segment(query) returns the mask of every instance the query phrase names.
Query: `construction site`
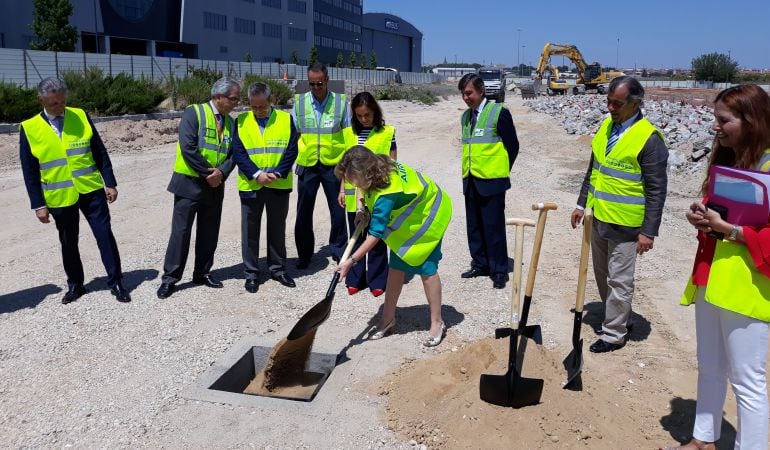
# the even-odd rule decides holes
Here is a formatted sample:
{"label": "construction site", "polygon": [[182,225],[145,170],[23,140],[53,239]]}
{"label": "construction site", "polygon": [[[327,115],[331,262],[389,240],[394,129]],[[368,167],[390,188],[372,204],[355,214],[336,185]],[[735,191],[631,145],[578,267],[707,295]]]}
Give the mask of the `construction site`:
{"label": "construction site", "polygon": [[[0,436],[7,447],[324,448],[657,448],[689,441],[694,416],[696,380],[694,310],[678,305],[698,242],[683,214],[698,195],[711,145],[712,91],[649,89],[644,113],[664,134],[670,151],[668,196],[655,249],[638,258],[632,332],[625,348],[608,354],[580,353],[580,374],[564,362],[576,357],[573,325],[580,284],[582,231],[568,225],[590,157],[592,135],[608,111],[600,82],[586,75],[557,96],[559,74],[542,70],[542,83],[505,82],[505,103],[512,113],[521,148],[512,170],[504,215],[534,223],[540,216],[532,204],[551,203],[536,267],[531,266],[536,229],[526,226],[521,242],[523,258],[510,268],[528,281],[525,294],[532,300],[527,322],[539,335],[522,339],[517,371],[540,391],[533,403],[513,408],[485,397],[485,382],[505,380],[512,338],[495,339],[496,329],[510,326],[512,289],[494,290],[486,279],[460,279],[469,262],[460,171],[461,147],[458,119],[466,108],[452,80],[444,82],[446,95],[432,106],[400,100],[380,101],[387,123],[396,127],[400,160],[435,179],[456,205],[444,242],[440,269],[444,295],[442,314],[448,329],[445,341],[433,349],[422,348],[428,307],[418,277],[405,284],[398,307],[395,333],[379,341],[364,340],[382,310],[382,301],[365,292],[349,295],[332,280],[337,265],[326,251],[306,270],[289,269],[298,284],[294,290],[266,281],[256,295],[243,290],[239,202],[234,180],[228,180],[214,274],[226,287],[212,292],[184,281],[171,299],[156,298],[174,197],[165,190],[174,164],[178,119],[113,120],[96,126],[112,158],[121,198],[109,208],[133,302],[120,305],[107,290],[94,239],[84,231],[80,246],[89,292],[72,305],[60,305],[62,275],[58,240],[51,224],[41,225],[30,212],[18,160],[18,133],[0,134],[0,204],[4,210],[0,263]],[[301,365],[277,393],[258,376],[279,344],[288,353],[293,334],[311,332],[312,353],[300,355]],[[578,335],[587,343],[597,338],[604,309],[589,269]],[[735,400],[729,392],[719,448],[731,448],[736,433]],[[297,258],[292,227],[286,229],[288,260]],[[319,219],[314,226],[318,237],[328,234],[329,224]],[[287,224],[294,224],[296,195],[293,191]],[[322,196],[316,204],[316,217],[327,217]],[[507,238],[511,256],[516,242],[512,225]]]}

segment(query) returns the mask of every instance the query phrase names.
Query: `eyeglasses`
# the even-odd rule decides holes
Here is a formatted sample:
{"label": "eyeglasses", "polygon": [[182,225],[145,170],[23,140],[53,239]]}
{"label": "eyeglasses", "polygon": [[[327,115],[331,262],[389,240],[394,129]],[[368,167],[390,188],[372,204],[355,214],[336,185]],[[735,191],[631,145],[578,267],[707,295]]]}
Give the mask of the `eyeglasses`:
{"label": "eyeglasses", "polygon": [[312,87],[321,87],[326,83],[322,82],[309,82],[309,85]]}
{"label": "eyeglasses", "polygon": [[236,96],[232,96],[230,97],[226,97],[228,100],[234,103],[239,103],[240,99],[240,98]]}

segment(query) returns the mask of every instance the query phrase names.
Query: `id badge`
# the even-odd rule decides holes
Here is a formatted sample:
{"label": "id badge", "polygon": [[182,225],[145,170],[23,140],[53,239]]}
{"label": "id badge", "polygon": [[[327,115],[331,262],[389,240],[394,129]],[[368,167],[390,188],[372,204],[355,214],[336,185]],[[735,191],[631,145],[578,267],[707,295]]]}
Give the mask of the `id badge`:
{"label": "id badge", "polygon": [[474,132],[474,137],[483,137],[484,135],[484,129],[475,129]]}
{"label": "id badge", "polygon": [[325,128],[330,128],[333,126],[334,122],[334,120],[332,119],[325,119],[323,126]]}

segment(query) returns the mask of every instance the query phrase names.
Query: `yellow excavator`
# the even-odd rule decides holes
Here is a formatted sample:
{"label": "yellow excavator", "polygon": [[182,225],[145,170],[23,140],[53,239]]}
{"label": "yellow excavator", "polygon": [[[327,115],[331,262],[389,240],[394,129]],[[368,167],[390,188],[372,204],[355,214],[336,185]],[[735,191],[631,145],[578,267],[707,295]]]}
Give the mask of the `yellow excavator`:
{"label": "yellow excavator", "polygon": [[588,91],[595,90],[602,93],[604,86],[613,79],[624,74],[623,72],[615,71],[603,71],[601,66],[597,61],[591,64],[587,64],[581,53],[576,46],[567,44],[546,43],[539,58],[538,66],[535,71],[535,79],[531,89],[535,91],[534,93],[525,92],[526,87],[522,89],[522,96],[536,95],[536,89],[540,86],[542,78],[546,71],[550,71],[548,90],[555,92],[551,82],[554,77],[554,73],[557,73],[554,81],[558,80],[558,73],[550,63],[551,56],[565,56],[575,64],[578,75],[576,85],[572,88],[574,95]]}

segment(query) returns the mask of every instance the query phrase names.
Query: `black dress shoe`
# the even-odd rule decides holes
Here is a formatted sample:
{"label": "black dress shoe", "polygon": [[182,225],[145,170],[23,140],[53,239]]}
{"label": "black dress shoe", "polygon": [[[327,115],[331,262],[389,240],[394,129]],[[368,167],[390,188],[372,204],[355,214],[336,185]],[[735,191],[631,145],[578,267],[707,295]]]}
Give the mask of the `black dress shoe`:
{"label": "black dress shoe", "polygon": [[303,270],[309,268],[310,263],[310,259],[307,259],[299,258],[296,264],[296,268],[300,270]]}
{"label": "black dress shoe", "polygon": [[221,282],[215,279],[210,275],[206,275],[199,277],[194,277],[192,281],[195,284],[200,285],[204,285],[213,288],[222,288],[225,286]]}
{"label": "black dress shoe", "polygon": [[76,300],[86,293],[86,289],[82,285],[78,285],[69,289],[62,298],[61,303],[66,304],[70,303]]}
{"label": "black dress shoe", "polygon": [[172,283],[162,283],[160,287],[158,288],[157,293],[157,297],[160,299],[164,299],[170,297],[172,293],[173,293],[175,289],[175,285]]}
{"label": "black dress shoe", "polygon": [[468,271],[462,273],[460,278],[471,278],[485,276],[489,276],[490,274],[489,269],[475,267],[471,267]]}
{"label": "black dress shoe", "polygon": [[272,273],[271,277],[272,279],[277,281],[283,285],[287,287],[293,288],[297,286],[295,282],[291,277],[284,273],[276,275]]}
{"label": "black dress shoe", "polygon": [[245,282],[245,286],[244,286],[246,290],[247,291],[251,293],[255,293],[258,291],[259,287],[259,282],[255,279],[247,279]]}
{"label": "black dress shoe", "polygon": [[611,352],[623,348],[626,342],[618,343],[609,343],[603,340],[599,339],[589,347],[589,350],[594,353],[602,353]]}
{"label": "black dress shoe", "polygon": [[126,303],[131,301],[131,297],[130,297],[129,293],[120,282],[111,288],[111,294],[116,297],[116,299],[120,302]]}
{"label": "black dress shoe", "polygon": [[496,274],[491,277],[493,282],[493,287],[496,289],[501,289],[505,288],[507,282],[507,278],[505,274]]}

